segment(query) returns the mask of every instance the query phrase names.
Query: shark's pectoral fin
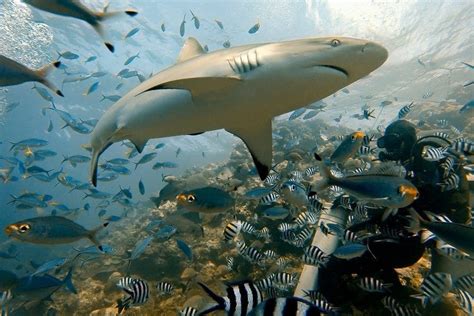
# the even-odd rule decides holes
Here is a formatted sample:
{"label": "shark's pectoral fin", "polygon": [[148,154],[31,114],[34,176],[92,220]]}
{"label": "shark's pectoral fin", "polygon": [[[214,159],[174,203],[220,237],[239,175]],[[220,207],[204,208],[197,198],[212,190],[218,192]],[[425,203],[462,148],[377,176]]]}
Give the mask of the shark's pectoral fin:
{"label": "shark's pectoral fin", "polygon": [[134,145],[136,149],[139,153],[142,153],[143,150],[146,145],[147,141],[148,140],[134,139],[130,139],[130,140]]}
{"label": "shark's pectoral fin", "polygon": [[272,128],[271,119],[258,122],[247,123],[241,127],[231,128],[226,128],[227,131],[242,139],[246,145],[252,157],[261,180],[264,180],[267,176],[272,166]]}
{"label": "shark's pectoral fin", "polygon": [[166,82],[150,88],[140,93],[144,93],[148,91],[163,89],[179,89],[188,90],[191,92],[193,99],[197,98],[201,98],[212,97],[215,93],[217,91],[221,92],[230,89],[235,88],[240,82],[241,84],[241,79],[237,77],[200,77],[198,78],[190,78],[182,79]]}
{"label": "shark's pectoral fin", "polygon": [[185,42],[181,50],[177,60],[177,63],[179,63],[190,59],[206,53],[200,44],[195,38],[191,37],[189,37]]}

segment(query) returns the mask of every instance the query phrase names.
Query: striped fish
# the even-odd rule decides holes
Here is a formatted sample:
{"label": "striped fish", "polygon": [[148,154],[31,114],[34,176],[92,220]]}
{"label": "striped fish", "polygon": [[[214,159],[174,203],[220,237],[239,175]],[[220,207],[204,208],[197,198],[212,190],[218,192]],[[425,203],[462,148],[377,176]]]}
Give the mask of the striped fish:
{"label": "striped fish", "polygon": [[242,221],[242,226],[241,231],[250,234],[255,234],[256,232],[256,230],[254,226],[248,222],[244,221]]}
{"label": "striped fish", "polygon": [[234,262],[234,258],[232,257],[226,257],[226,266],[229,271],[232,271],[233,270]]}
{"label": "striped fish", "polygon": [[316,213],[312,212],[301,212],[298,216],[295,221],[298,226],[301,227],[308,225],[313,225],[317,224],[318,220],[318,217]]}
{"label": "striped fish", "polygon": [[442,148],[429,146],[425,146],[422,153],[422,156],[425,160],[430,161],[438,161],[444,158],[446,154],[446,148]]}
{"label": "striped fish", "polygon": [[358,153],[361,156],[363,156],[367,155],[372,154],[374,153],[376,149],[374,148],[370,148],[370,146],[366,146],[364,145],[359,148]]}
{"label": "striped fish", "polygon": [[416,308],[408,306],[404,306],[400,305],[391,310],[391,315],[396,316],[420,316],[422,315]]}
{"label": "striped fish", "polygon": [[375,135],[371,135],[365,134],[363,137],[363,145],[365,146],[369,146],[371,142],[375,139]]}
{"label": "striped fish", "polygon": [[452,172],[441,182],[436,184],[440,187],[442,193],[443,192],[455,190],[458,188],[460,179],[458,175],[457,174]]}
{"label": "striped fish", "polygon": [[4,316],[8,316],[9,314],[9,309],[8,305],[11,300],[12,300],[13,296],[11,290],[6,290],[8,291],[0,292],[0,315]]}
{"label": "striped fish", "polygon": [[276,201],[280,196],[277,192],[270,192],[270,193],[264,196],[260,199],[260,204],[270,204]]}
{"label": "striped fish", "polygon": [[437,120],[436,123],[438,126],[442,127],[446,127],[450,124],[449,123],[446,119],[439,119],[441,120]]}
{"label": "striped fish", "polygon": [[283,233],[284,232],[291,230],[295,230],[298,226],[297,224],[291,223],[282,223],[278,225],[278,230]]}
{"label": "striped fish", "polygon": [[305,228],[297,234],[296,239],[302,241],[303,243],[305,242],[312,237],[313,233],[313,231],[307,228]]}
{"label": "striped fish", "polygon": [[442,138],[446,140],[450,139],[449,138],[449,134],[445,133],[447,132],[437,131],[439,132],[436,132],[435,131],[434,136]]}
{"label": "striped fish", "polygon": [[277,272],[279,273],[274,273],[269,276],[273,283],[276,287],[281,289],[285,289],[289,287],[294,286],[297,280],[296,279],[296,275],[287,273],[285,272]]}
{"label": "striped fish", "polygon": [[234,220],[227,224],[224,230],[224,237],[225,241],[230,241],[235,239],[235,238],[240,232],[242,228],[242,221],[238,220]]}
{"label": "striped fish", "polygon": [[292,171],[290,174],[290,178],[292,178],[288,181],[300,182],[303,178],[303,173],[300,171]]}
{"label": "striped fish", "polygon": [[451,144],[450,148],[455,151],[461,153],[468,155],[473,155],[474,153],[474,142],[469,141],[465,139],[458,139]]}
{"label": "striped fish", "polygon": [[258,231],[256,235],[258,236],[256,237],[267,239],[265,240],[269,240],[271,236],[270,237],[270,232],[268,227],[264,227],[259,231]]}
{"label": "striped fish", "polygon": [[118,285],[116,286],[122,289],[126,288],[130,288],[130,287],[136,280],[136,279],[129,277],[122,277],[122,279],[121,277],[116,285]]}
{"label": "striped fish", "polygon": [[274,173],[274,174],[269,175],[263,180],[265,185],[270,186],[272,186],[276,184],[280,179],[280,175],[278,173]]}
{"label": "striped fish", "polygon": [[281,269],[285,268],[288,263],[288,259],[285,257],[281,257],[276,260],[276,265]]}
{"label": "striped fish", "polygon": [[[437,302],[442,296],[448,293],[451,288],[453,284],[451,274],[447,273],[437,272],[438,273],[433,273],[424,279],[421,285],[420,289],[424,297],[433,304]],[[424,305],[427,301],[423,301]]]}
{"label": "striped fish", "polygon": [[459,290],[456,290],[456,297],[460,303],[460,307],[469,315],[473,315],[474,310],[473,305],[474,307],[474,300],[470,293],[466,291],[457,289]]}
{"label": "striped fish", "polygon": [[281,239],[286,242],[293,243],[296,239],[296,235],[294,231],[292,230],[287,230],[281,233]]}
{"label": "striped fish", "polygon": [[443,169],[443,178],[447,178],[450,172],[451,170],[452,172],[455,163],[455,159],[452,157],[449,156],[438,166]]}
{"label": "striped fish", "polygon": [[408,115],[408,114],[414,106],[414,102],[409,103],[411,104],[406,105],[399,110],[398,117],[400,119],[402,119]]}
{"label": "striped fish", "polygon": [[317,316],[321,314],[320,310],[316,306],[309,302],[303,299],[296,297],[279,297],[277,298],[270,298],[264,301],[248,314],[248,316],[305,316]]}
{"label": "striped fish", "polygon": [[[321,249],[316,246],[310,245],[312,246],[309,246],[304,249],[304,253],[307,257],[309,259],[317,263],[317,264],[326,263],[329,258]],[[302,260],[305,260],[304,256]]]}
{"label": "striped fish", "polygon": [[244,250],[242,255],[252,263],[261,263],[265,258],[265,256],[259,252],[256,248],[252,247],[246,247],[246,249]]}
{"label": "striped fish", "polygon": [[275,259],[277,256],[276,252],[270,249],[267,250],[263,252],[264,256],[268,259]]}
{"label": "striped fish", "polygon": [[454,126],[450,126],[450,130],[455,134],[460,135],[461,133],[461,131],[457,128]]}
{"label": "striped fish", "polygon": [[170,293],[174,290],[174,286],[171,284],[167,282],[159,282],[156,287],[159,295],[165,295],[172,294]]}
{"label": "striped fish", "polygon": [[195,316],[197,313],[197,309],[193,307],[187,306],[179,312],[179,315],[182,316]]}
{"label": "striped fish", "polygon": [[217,295],[209,288],[201,282],[197,282],[204,290],[217,304],[199,313],[199,315],[206,315],[217,310],[225,310],[228,315],[241,316],[245,316],[259,304],[262,302],[263,298],[261,290],[251,281],[242,281],[228,284],[226,288],[226,296],[224,297]]}
{"label": "striped fish", "polygon": [[314,175],[318,172],[319,172],[319,168],[317,167],[307,167],[309,168],[305,169],[304,174],[305,172],[306,177],[310,177]]}
{"label": "striped fish", "polygon": [[385,293],[390,285],[391,284],[385,284],[381,281],[375,278],[371,277],[364,277],[359,280],[358,285],[360,287],[364,290],[368,292],[376,292]]}
{"label": "striped fish", "polygon": [[129,295],[117,301],[117,306],[119,315],[123,310],[125,310],[132,306],[141,305],[147,302],[149,297],[149,289],[148,285],[146,281],[140,279],[136,279],[128,288],[123,288],[123,290]]}
{"label": "striped fish", "polygon": [[262,291],[273,287],[273,282],[272,275],[270,275],[265,278],[260,280],[255,283],[258,288]]}
{"label": "striped fish", "polygon": [[455,287],[461,290],[468,291],[472,290],[471,289],[474,285],[474,275],[470,274],[466,275],[465,275],[457,279],[455,283]]}
{"label": "striped fish", "polygon": [[385,307],[390,310],[394,310],[400,306],[401,306],[395,298],[391,296],[385,296],[381,301],[384,306]]}

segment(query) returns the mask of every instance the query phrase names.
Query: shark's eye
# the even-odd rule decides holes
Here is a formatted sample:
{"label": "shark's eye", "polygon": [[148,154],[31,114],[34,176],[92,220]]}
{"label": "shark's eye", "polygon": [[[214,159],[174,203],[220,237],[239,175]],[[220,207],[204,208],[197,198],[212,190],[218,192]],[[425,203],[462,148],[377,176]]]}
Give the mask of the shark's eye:
{"label": "shark's eye", "polygon": [[191,203],[195,201],[196,199],[194,195],[188,195],[187,200],[190,204]]}
{"label": "shark's eye", "polygon": [[336,47],[340,45],[341,44],[340,40],[336,39],[333,39],[331,42],[331,46]]}
{"label": "shark's eye", "polygon": [[28,231],[29,229],[30,231],[31,226],[28,224],[24,224],[20,225],[18,230],[20,233],[24,233]]}

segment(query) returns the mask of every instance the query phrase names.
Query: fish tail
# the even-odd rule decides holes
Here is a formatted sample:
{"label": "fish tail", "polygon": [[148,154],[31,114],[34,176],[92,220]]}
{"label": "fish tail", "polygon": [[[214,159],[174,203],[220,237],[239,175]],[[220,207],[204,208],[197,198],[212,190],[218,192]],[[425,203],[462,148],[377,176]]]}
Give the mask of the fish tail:
{"label": "fish tail", "polygon": [[66,155],[63,154],[64,159],[62,160],[61,165],[66,161],[69,159]]}
{"label": "fish tail", "polygon": [[68,272],[68,273],[65,278],[64,277],[63,283],[69,291],[75,294],[77,294],[77,290],[76,289],[72,282],[72,274],[73,268],[71,267]]}
{"label": "fish tail", "polygon": [[96,228],[92,230],[90,230],[88,234],[88,238],[97,246],[100,251],[103,251],[103,248],[96,238],[96,235],[103,229],[109,225],[109,222],[105,222]]}
{"label": "fish tail", "polygon": [[[91,24],[94,29],[104,42],[104,44],[109,51],[113,53],[114,53],[115,49],[114,45],[105,39],[104,31],[102,25],[98,22],[94,24]],[[103,18],[99,17],[102,15],[99,15],[98,18],[99,20],[103,20]],[[107,13],[104,15],[108,15],[112,13]]]}
{"label": "fish tail", "polygon": [[97,174],[98,164],[98,160],[100,156],[101,151],[94,151],[92,156],[90,168],[90,180],[94,187],[98,186],[97,185]]}
{"label": "fish tail", "polygon": [[9,143],[13,146],[10,147],[9,151],[12,151],[15,147],[17,144],[17,143],[9,141]]}
{"label": "fish tail", "polygon": [[63,93],[57,88],[56,88],[54,84],[49,81],[46,77],[53,68],[57,68],[61,65],[61,61],[56,61],[52,63],[47,65],[35,71],[36,74],[39,78],[38,82],[40,82],[49,88],[53,91],[58,95],[62,97],[64,97]]}
{"label": "fish tail", "polygon": [[17,197],[12,194],[9,195],[12,197],[12,200],[6,204],[11,204],[15,203],[18,199]]}
{"label": "fish tail", "polygon": [[424,220],[423,220],[417,212],[412,208],[409,209],[410,217],[408,226],[404,227],[410,232],[415,233],[419,232],[422,228],[421,224],[422,224]]}
{"label": "fish tail", "polygon": [[322,180],[317,183],[313,185],[313,187],[316,191],[325,189],[326,188],[331,185],[331,183],[334,178],[330,171],[328,167],[322,159],[316,152],[314,155],[315,159],[319,162],[320,168],[320,173],[322,177]]}
{"label": "fish tail", "polygon": [[209,288],[207,286],[200,282],[197,283],[203,288],[203,289],[213,300],[217,302],[217,305],[211,307],[205,310],[198,313],[198,315],[206,315],[214,311],[219,310],[223,310],[225,307],[225,303],[224,298],[216,294]]}

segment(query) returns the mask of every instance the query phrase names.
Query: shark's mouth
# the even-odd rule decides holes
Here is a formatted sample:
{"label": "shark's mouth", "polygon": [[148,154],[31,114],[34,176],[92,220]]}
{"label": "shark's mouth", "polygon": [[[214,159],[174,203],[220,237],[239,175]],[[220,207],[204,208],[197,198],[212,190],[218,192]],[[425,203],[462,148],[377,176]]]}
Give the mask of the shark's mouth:
{"label": "shark's mouth", "polygon": [[346,77],[350,77],[349,76],[348,72],[344,69],[340,67],[331,65],[316,65],[319,67],[323,67],[333,69],[344,74]]}

